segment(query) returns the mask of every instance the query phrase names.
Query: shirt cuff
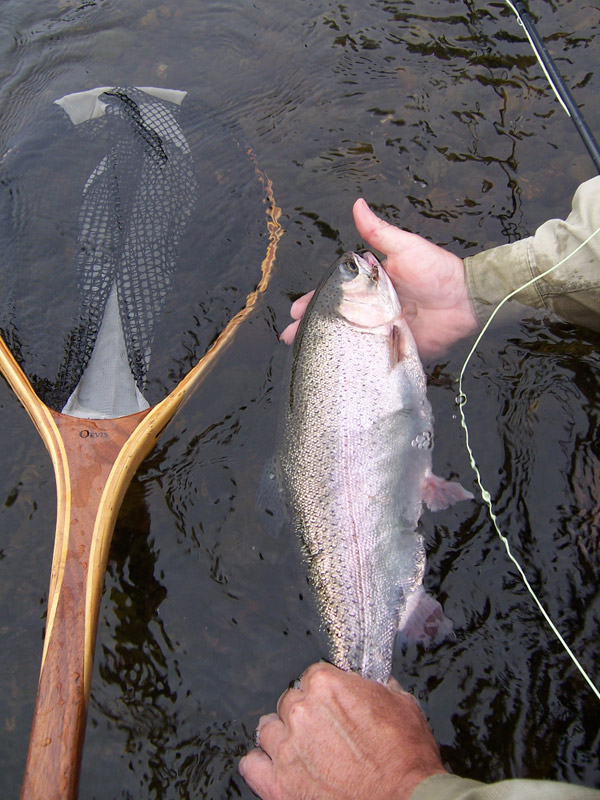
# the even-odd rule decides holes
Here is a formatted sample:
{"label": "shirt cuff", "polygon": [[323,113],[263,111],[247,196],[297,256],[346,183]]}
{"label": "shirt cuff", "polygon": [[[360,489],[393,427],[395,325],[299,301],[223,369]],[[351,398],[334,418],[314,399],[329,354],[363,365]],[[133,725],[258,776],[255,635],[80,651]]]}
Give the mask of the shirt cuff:
{"label": "shirt cuff", "polygon": [[434,775],[417,784],[409,800],[600,800],[600,791],[582,786],[552,781],[525,779],[512,779],[486,784],[447,773]]}
{"label": "shirt cuff", "polygon": [[513,243],[499,246],[464,259],[467,288],[476,315],[481,324],[485,324],[499,303],[518,287],[523,287],[515,294],[514,299],[523,304],[536,308],[546,307],[538,288],[538,282],[524,286],[537,275],[531,237]]}
{"label": "shirt cuff", "polygon": [[410,800],[470,800],[472,795],[470,793],[485,787],[486,785],[474,780],[467,779],[449,773],[445,774],[436,774],[419,783],[411,795]]}

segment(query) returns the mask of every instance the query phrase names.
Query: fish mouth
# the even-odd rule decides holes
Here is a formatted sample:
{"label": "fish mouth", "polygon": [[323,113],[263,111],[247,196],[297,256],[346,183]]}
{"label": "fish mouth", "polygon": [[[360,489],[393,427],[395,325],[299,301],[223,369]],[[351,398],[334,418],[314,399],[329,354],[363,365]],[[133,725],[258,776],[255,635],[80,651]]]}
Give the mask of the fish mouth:
{"label": "fish mouth", "polygon": [[389,297],[392,305],[395,310],[394,320],[400,319],[403,315],[401,306],[395,289],[392,281],[385,269],[374,254],[368,250],[363,253],[352,253],[355,262],[358,267],[363,270],[363,274],[366,272],[373,284],[379,294],[383,293]]}
{"label": "fish mouth", "polygon": [[378,260],[374,254],[369,251],[366,251],[361,255],[358,256],[371,268],[375,266],[379,267],[380,265]]}
{"label": "fish mouth", "polygon": [[363,268],[363,271],[366,268],[370,280],[374,282],[376,286],[378,285],[380,276],[380,269],[381,265],[377,259],[371,252],[367,251],[362,254],[356,253],[352,254],[354,262],[359,269]]}

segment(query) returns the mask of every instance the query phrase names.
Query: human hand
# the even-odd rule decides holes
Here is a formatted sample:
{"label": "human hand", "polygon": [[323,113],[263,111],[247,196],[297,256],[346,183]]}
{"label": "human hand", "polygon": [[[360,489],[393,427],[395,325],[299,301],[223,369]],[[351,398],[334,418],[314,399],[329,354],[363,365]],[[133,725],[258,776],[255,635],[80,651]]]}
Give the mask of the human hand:
{"label": "human hand", "polygon": [[386,686],[321,662],[308,668],[302,677],[298,688],[289,689],[280,697],[276,713],[260,717],[257,730],[259,747],[242,758],[239,765],[240,772],[251,789],[263,800],[387,800],[407,800],[420,782],[431,775],[445,773],[436,743],[416,700],[392,678]]}
{"label": "human hand", "polygon": [[[363,199],[358,199],[354,205],[353,212],[355,224],[359,233],[370,246],[387,255],[383,265],[395,287],[421,356],[437,355],[451,344],[477,330],[479,325],[467,292],[462,259],[419,236],[405,231],[382,220],[373,213]],[[291,314],[296,321],[285,329],[281,337],[288,345],[293,340],[299,321],[307,306],[312,292],[293,303]]]}

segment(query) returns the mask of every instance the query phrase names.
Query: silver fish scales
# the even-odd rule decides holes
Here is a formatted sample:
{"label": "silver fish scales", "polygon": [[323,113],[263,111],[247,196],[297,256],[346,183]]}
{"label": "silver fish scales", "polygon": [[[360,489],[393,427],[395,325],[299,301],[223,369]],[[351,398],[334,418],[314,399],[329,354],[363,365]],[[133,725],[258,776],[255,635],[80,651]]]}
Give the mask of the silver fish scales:
{"label": "silver fish scales", "polygon": [[338,261],[315,294],[298,330],[294,345],[282,415],[276,464],[282,494],[304,546],[309,575],[329,640],[331,660],[339,667],[385,682],[391,673],[394,640],[399,626],[408,630],[420,613],[431,635],[436,625],[446,632],[452,627],[432,597],[427,604],[421,586],[426,561],[422,536],[416,531],[424,501],[434,510],[471,495],[456,483],[450,483],[432,475],[433,418],[426,394],[426,381],[417,350],[390,279],[372,254],[347,253]]}

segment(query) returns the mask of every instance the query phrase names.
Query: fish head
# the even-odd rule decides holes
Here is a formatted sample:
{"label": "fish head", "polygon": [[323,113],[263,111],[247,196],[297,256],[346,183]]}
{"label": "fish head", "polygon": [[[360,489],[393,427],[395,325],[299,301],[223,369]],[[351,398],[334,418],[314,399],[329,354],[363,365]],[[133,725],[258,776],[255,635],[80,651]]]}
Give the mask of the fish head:
{"label": "fish head", "polygon": [[397,294],[389,277],[375,256],[370,251],[362,255],[354,252],[348,252],[340,259],[335,266],[330,279],[335,282],[338,289],[336,313],[351,326],[373,333],[389,336],[394,325],[402,316],[402,310]]}

